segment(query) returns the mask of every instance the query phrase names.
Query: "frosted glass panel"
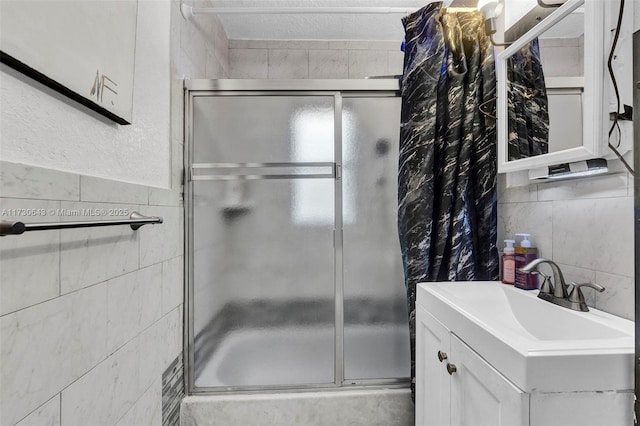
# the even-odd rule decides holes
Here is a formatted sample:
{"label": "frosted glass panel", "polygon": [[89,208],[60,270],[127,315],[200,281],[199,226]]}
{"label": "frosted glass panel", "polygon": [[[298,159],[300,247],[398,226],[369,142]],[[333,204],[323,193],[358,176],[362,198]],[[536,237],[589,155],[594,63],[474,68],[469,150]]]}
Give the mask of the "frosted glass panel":
{"label": "frosted glass panel", "polygon": [[[334,267],[333,224],[296,220],[297,203],[302,199],[295,196],[294,181],[194,181],[194,293],[195,383],[197,387],[298,385],[312,383],[332,383],[334,379]],[[313,191],[333,209],[334,179],[314,180]]]}
{"label": "frosted glass panel", "polygon": [[210,96],[194,98],[193,104],[194,126],[194,162],[207,163],[286,162],[319,162],[334,161],[334,98],[330,96]]}
{"label": "frosted glass panel", "polygon": [[409,377],[410,372],[410,360],[408,322],[402,265],[397,230],[397,170],[400,115],[400,98],[344,98],[343,103],[343,156],[344,240],[344,285],[345,327],[344,334],[345,380],[393,378]]}

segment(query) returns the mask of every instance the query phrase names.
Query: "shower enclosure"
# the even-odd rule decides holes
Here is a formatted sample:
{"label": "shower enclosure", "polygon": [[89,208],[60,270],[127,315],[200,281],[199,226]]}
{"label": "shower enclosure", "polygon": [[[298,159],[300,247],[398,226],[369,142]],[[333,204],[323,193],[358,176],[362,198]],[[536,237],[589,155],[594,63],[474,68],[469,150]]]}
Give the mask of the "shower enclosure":
{"label": "shower enclosure", "polygon": [[189,393],[249,390],[344,388],[356,386],[407,386],[410,369],[409,341],[402,266],[396,227],[398,145],[400,110],[397,80],[195,80],[186,82],[185,110],[186,230],[187,311],[185,357]]}

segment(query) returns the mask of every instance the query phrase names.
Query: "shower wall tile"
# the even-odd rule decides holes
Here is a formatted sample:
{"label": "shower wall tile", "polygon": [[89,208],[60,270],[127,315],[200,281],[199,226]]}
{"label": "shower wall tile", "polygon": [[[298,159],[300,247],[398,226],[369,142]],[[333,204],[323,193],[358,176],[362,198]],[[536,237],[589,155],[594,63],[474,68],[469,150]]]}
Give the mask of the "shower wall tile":
{"label": "shower wall tile", "polygon": [[149,187],[149,206],[179,206],[181,202],[181,195],[179,191],[170,190],[159,188],[153,188]]}
{"label": "shower wall tile", "polygon": [[184,274],[184,258],[180,256],[162,263],[162,314],[165,314],[181,304],[184,300],[184,287],[176,284],[177,283],[182,283]]}
{"label": "shower wall tile", "polygon": [[604,292],[596,294],[596,308],[628,319],[633,321],[635,316],[634,307],[635,284],[633,278],[601,272],[596,272],[595,282],[601,285],[605,288]]}
{"label": "shower wall tile", "polygon": [[114,279],[107,282],[107,303],[108,309],[107,326],[107,343],[108,353],[112,353],[136,336],[160,318],[162,301],[162,264],[156,265],[133,272]]}
{"label": "shower wall tile", "polygon": [[387,75],[388,73],[388,60],[386,51],[376,50],[349,50],[349,78],[363,78],[368,76]]}
{"label": "shower wall tile", "polygon": [[221,78],[227,78],[228,76],[222,64],[214,53],[208,51],[207,56],[205,77],[210,79]]}
{"label": "shower wall tile", "polygon": [[538,200],[542,201],[555,200],[569,200],[599,198],[618,197],[623,197],[627,195],[627,190],[628,182],[627,173],[618,173],[600,177],[588,178],[562,182],[546,183],[537,185]]}
{"label": "shower wall tile", "polygon": [[633,278],[634,266],[633,227],[633,199],[629,197],[619,198],[589,199],[553,202],[553,259],[561,263],[612,273]]}
{"label": "shower wall tile", "polygon": [[[0,316],[59,296],[60,292],[60,256],[59,252],[60,238],[60,231],[56,230],[42,232],[28,232],[20,235],[0,237]],[[60,207],[60,201],[43,201],[20,199],[5,199],[0,199],[1,220],[13,221],[20,220],[27,222],[32,221],[58,221],[55,213]],[[38,212],[37,216],[29,215]]]}
{"label": "shower wall tile", "polygon": [[148,225],[139,229],[136,233],[140,242],[140,267],[144,267],[170,259],[174,258],[182,254],[183,248],[183,214],[181,210],[175,207],[153,206],[140,206],[140,212],[145,215],[163,216],[163,223],[158,225]]}
{"label": "shower wall tile", "polygon": [[61,422],[60,415],[60,395],[58,394],[30,414],[25,418],[19,422],[16,426],[60,426]]}
{"label": "shower wall tile", "polygon": [[[134,232],[127,226],[68,229],[61,232],[60,259],[61,294],[65,294],[121,275],[139,269],[139,232]],[[77,203],[61,202],[61,209],[70,214],[82,213],[79,216],[62,216],[61,221],[78,220],[106,220],[118,218],[108,215],[109,209],[113,209],[120,213],[130,213],[133,209],[138,210],[137,206],[127,205],[88,203]],[[82,214],[86,210],[97,212],[99,216],[89,216]],[[129,214],[125,214],[117,217],[122,218],[128,218]]]}
{"label": "shower wall tile", "polygon": [[297,49],[269,49],[268,54],[268,78],[273,79],[307,79],[309,76],[309,59],[307,50]]}
{"label": "shower wall tile", "polygon": [[[400,51],[400,42],[331,40],[228,40],[231,67],[230,78],[325,78],[329,79],[342,78],[360,78],[377,75],[402,74],[404,53]],[[264,58],[265,50],[268,58],[266,77],[265,72]]]}
{"label": "shower wall tile", "polygon": [[[65,424],[76,425],[101,425],[114,424],[134,405],[140,392],[137,386],[132,386],[132,382],[137,385],[139,360],[138,353],[140,348],[138,339],[134,339],[61,392],[61,415]],[[97,405],[95,401],[101,401]]]}
{"label": "shower wall tile", "polygon": [[267,48],[272,49],[301,50],[302,49],[314,50],[321,49],[329,49],[329,42],[325,40],[267,40]]}
{"label": "shower wall tile", "polygon": [[1,196],[9,198],[24,198],[46,200],[68,200],[75,201],[79,200],[79,190],[80,192],[79,176],[74,174],[48,169],[21,164],[2,161],[0,164],[0,186],[2,190]]}
{"label": "shower wall tile", "polygon": [[[103,283],[92,287],[27,308],[0,318],[1,359],[0,368],[2,386],[0,390],[0,424],[14,424],[50,399],[97,364],[106,357],[106,337],[107,313],[106,308],[107,288]],[[99,404],[94,403],[87,405],[92,408]]]}
{"label": "shower wall tile", "polygon": [[157,379],[146,391],[127,413],[116,423],[116,426],[149,425],[162,425],[162,393],[161,380]]}
{"label": "shower wall tile", "polygon": [[182,305],[165,315],[158,321],[144,331],[139,338],[140,344],[139,363],[139,385],[140,389],[146,389],[156,380],[162,377],[162,374],[170,364],[179,354],[182,349],[182,337],[183,339],[181,318],[182,312]]}
{"label": "shower wall tile", "polygon": [[388,51],[388,71],[390,75],[403,75],[404,56],[404,52],[399,50],[397,51]]}
{"label": "shower wall tile", "polygon": [[202,19],[204,17],[200,16],[189,20],[185,19],[181,19],[181,41],[180,45],[181,49],[195,66],[199,69],[204,69],[205,66],[206,56],[202,54],[206,51],[207,45],[205,35],[206,31],[203,26],[206,21]]}
{"label": "shower wall tile", "polygon": [[268,78],[268,49],[231,49],[229,53],[230,78],[251,79],[264,79]]}
{"label": "shower wall tile", "polygon": [[269,49],[269,40],[229,40],[229,49]]}
{"label": "shower wall tile", "polygon": [[315,78],[344,79],[348,78],[348,51],[332,50],[309,50],[309,78]]}
{"label": "shower wall tile", "polygon": [[116,202],[122,204],[148,204],[148,187],[129,183],[88,176],[81,176],[80,181],[80,201],[91,202],[111,203]]}
{"label": "shower wall tile", "polygon": [[331,40],[330,39],[328,49],[347,50],[387,50],[392,51],[400,49],[400,42],[388,41],[372,41],[360,40],[362,41],[354,40]]}

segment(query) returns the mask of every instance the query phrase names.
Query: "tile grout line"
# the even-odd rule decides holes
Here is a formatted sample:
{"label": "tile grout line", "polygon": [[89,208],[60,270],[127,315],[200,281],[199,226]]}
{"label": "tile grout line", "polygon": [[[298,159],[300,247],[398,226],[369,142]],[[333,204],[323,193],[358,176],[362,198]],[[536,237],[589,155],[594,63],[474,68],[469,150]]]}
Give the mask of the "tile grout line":
{"label": "tile grout line", "polygon": [[60,295],[52,298],[37,302],[37,303],[18,309],[0,315],[0,318],[28,309],[54,300],[63,297],[77,293],[97,286],[103,284],[107,284],[108,282],[142,270],[151,268],[158,265],[162,265],[162,263],[166,261],[173,260],[182,256],[184,256],[182,254],[143,267],[129,271],[123,273],[109,278],[96,283],[91,284]]}

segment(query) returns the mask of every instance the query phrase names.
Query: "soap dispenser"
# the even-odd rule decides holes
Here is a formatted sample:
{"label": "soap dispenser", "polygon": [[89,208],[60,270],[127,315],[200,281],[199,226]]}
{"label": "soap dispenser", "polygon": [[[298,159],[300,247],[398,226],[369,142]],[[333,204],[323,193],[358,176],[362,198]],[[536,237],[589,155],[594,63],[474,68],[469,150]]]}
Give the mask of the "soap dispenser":
{"label": "soap dispenser", "polygon": [[538,275],[521,271],[519,270],[534,260],[538,258],[537,249],[531,246],[530,234],[523,233],[519,233],[515,235],[523,238],[515,249],[515,287],[528,290],[538,289],[539,285]]}
{"label": "soap dispenser", "polygon": [[506,284],[514,284],[515,282],[516,267],[515,262],[515,251],[514,246],[515,240],[504,240],[505,244],[503,253],[501,266],[502,274],[502,282]]}

